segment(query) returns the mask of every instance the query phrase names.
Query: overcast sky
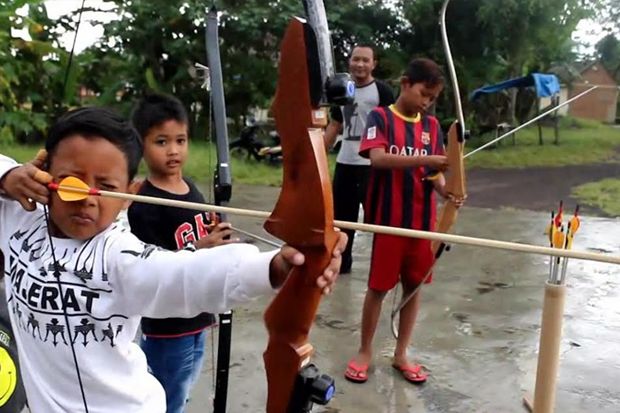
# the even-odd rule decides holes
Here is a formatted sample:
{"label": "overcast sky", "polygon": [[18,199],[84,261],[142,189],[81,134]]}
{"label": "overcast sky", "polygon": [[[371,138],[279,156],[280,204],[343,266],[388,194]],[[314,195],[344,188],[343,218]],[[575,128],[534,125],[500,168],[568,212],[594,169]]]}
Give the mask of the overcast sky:
{"label": "overcast sky", "polygon": [[[85,12],[82,17],[75,49],[76,53],[78,53],[94,43],[103,35],[103,27],[90,24],[91,20],[110,20],[113,18],[111,13],[87,13]],[[45,3],[50,18],[55,19],[70,12],[79,10],[83,0],[46,0]],[[85,0],[85,7],[97,8],[109,10],[113,8],[115,4],[99,0]],[[70,51],[75,32],[68,32],[61,38],[61,42],[66,49]]]}
{"label": "overcast sky", "polygon": [[[80,27],[78,38],[76,42],[76,52],[78,53],[97,41],[103,35],[103,28],[100,26],[94,26],[89,23],[93,20],[100,20],[113,18],[110,13],[84,13]],[[573,35],[573,39],[590,45],[579,52],[587,52],[593,50],[593,45],[604,36],[599,25],[591,21],[581,21]],[[79,10],[82,0],[46,0],[45,3],[47,7],[50,18],[57,18],[72,11]],[[104,9],[111,9],[114,4],[101,0],[86,0],[85,7],[94,7]],[[69,31],[62,37],[61,41],[64,47],[69,50],[73,41],[74,33]]]}

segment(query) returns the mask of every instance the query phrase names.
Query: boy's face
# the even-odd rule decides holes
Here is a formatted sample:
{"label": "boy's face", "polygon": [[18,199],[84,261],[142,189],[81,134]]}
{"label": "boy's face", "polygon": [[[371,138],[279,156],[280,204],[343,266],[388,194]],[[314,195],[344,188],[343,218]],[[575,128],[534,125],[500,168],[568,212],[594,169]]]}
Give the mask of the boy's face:
{"label": "boy's face", "polygon": [[441,83],[434,86],[429,86],[425,83],[417,83],[411,84],[407,77],[403,77],[401,80],[401,90],[399,98],[403,100],[403,105],[412,114],[425,112],[432,106],[443,89],[443,84]]}
{"label": "boy's face", "polygon": [[[103,190],[119,192],[129,192],[128,162],[124,153],[117,147],[106,139],[99,137],[92,137],[87,139],[80,135],[74,135],[61,140],[50,160],[49,172],[57,183],[69,176],[77,177],[86,183],[89,187]],[[126,205],[126,201],[110,198],[95,196],[90,196],[83,200],[72,202],[66,202],[59,199],[57,193],[52,193],[50,200],[50,213],[52,224],[51,232],[53,236],[85,240],[89,239],[106,229],[114,222],[118,214]]]}
{"label": "boy's face", "polygon": [[349,62],[349,70],[356,83],[363,84],[369,80],[375,67],[376,63],[374,58],[374,54],[372,49],[368,47],[355,47],[352,52]]}
{"label": "boy's face", "polygon": [[188,154],[188,137],[187,124],[173,120],[168,120],[149,129],[148,133],[144,138],[144,150],[143,157],[148,166],[149,171],[152,176],[159,177],[164,177],[174,175],[180,175]]}

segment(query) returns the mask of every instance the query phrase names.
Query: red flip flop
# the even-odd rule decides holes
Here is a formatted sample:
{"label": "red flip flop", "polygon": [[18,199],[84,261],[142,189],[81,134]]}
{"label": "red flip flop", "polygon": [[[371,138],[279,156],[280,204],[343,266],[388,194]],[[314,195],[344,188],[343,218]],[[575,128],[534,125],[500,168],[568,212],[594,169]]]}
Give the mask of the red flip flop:
{"label": "red flip flop", "polygon": [[407,364],[402,366],[393,365],[392,367],[400,372],[403,377],[406,380],[411,383],[417,384],[421,384],[425,382],[428,378],[428,374],[424,372],[422,366],[417,364]]}
{"label": "red flip flop", "polygon": [[368,370],[369,366],[366,364],[359,364],[354,360],[350,360],[345,371],[344,376],[349,381],[356,383],[365,383],[368,379]]}

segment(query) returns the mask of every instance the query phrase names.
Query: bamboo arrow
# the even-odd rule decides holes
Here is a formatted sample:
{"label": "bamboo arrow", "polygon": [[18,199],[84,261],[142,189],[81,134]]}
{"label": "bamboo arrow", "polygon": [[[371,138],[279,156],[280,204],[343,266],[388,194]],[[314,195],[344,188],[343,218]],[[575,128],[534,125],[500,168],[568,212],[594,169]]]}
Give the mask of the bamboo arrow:
{"label": "bamboo arrow", "polygon": [[[583,251],[559,249],[534,245],[458,235],[359,223],[335,220],[334,225],[339,228],[413,238],[425,239],[435,241],[518,252],[570,258],[616,264],[620,264],[620,256]],[[72,177],[65,178],[58,183],[50,182],[50,175],[42,171],[35,175],[35,179],[42,183],[47,185],[49,189],[57,192],[60,199],[64,201],[71,202],[82,200],[90,196],[100,196],[145,203],[183,208],[202,211],[221,213],[264,219],[270,217],[270,212],[212,205],[200,203],[173,200],[148,196],[108,191],[91,188],[78,178]]]}

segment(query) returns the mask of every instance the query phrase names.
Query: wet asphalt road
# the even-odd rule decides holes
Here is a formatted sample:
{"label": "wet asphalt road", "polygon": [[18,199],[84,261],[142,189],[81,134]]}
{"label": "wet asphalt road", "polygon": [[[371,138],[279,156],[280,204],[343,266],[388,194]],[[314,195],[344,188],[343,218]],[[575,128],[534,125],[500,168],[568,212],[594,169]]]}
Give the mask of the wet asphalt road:
{"label": "wet asphalt road", "polygon": [[[356,240],[353,274],[342,276],[333,295],[323,301],[310,337],[316,349],[314,361],[322,371],[336,378],[337,394],[328,406],[315,408],[314,412],[458,412],[523,413],[522,395],[533,392],[544,283],[548,274],[548,257],[461,246],[454,246],[437,265],[433,284],[423,289],[422,304],[410,353],[431,372],[430,380],[420,387],[407,383],[390,366],[394,343],[389,327],[389,312],[392,305],[392,294],[387,296],[375,341],[375,355],[369,381],[363,385],[348,383],[342,376],[347,361],[355,353],[359,340],[360,315],[366,284],[371,235],[360,233]],[[570,260],[556,411],[565,413],[580,412],[620,412],[620,267],[607,264]],[[266,386],[262,358],[267,339],[262,322],[262,312],[269,301],[267,297],[236,310],[229,394],[229,412],[264,412]],[[508,209],[500,211],[466,206],[462,211],[454,231],[459,234],[546,245],[543,233],[549,213]],[[620,254],[620,220],[584,217],[573,248]],[[200,380],[193,393],[188,413],[211,412],[213,385],[212,347],[209,343],[208,356]],[[277,189],[253,187],[234,195],[235,205],[269,210],[277,193]],[[261,232],[261,223],[247,219],[235,219],[235,225],[247,230]]]}

